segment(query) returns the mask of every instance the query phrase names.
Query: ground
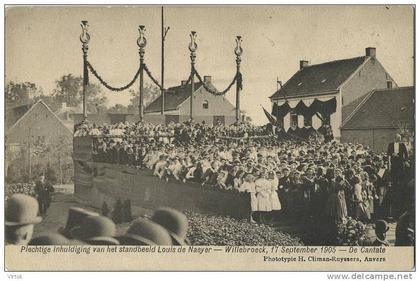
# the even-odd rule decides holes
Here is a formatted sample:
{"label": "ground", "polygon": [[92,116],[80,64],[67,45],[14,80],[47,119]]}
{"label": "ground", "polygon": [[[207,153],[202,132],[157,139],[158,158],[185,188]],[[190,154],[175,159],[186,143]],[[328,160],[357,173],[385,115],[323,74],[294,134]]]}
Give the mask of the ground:
{"label": "ground", "polygon": [[[51,232],[55,232],[59,228],[65,225],[69,207],[80,207],[100,213],[100,210],[78,203],[73,199],[73,185],[62,185],[54,187],[56,191],[53,195],[52,202],[47,214],[41,223],[35,226],[34,237],[42,233]],[[297,225],[289,221],[285,220],[280,222],[275,226],[279,231],[296,235],[301,235],[303,230]],[[395,231],[396,223],[390,224],[390,229],[388,233],[387,238],[391,245],[393,245],[395,241]],[[374,230],[372,225],[368,225],[368,229],[367,234],[370,239],[374,239],[375,235]],[[119,224],[117,227],[117,234],[123,233],[127,228],[127,224]]]}

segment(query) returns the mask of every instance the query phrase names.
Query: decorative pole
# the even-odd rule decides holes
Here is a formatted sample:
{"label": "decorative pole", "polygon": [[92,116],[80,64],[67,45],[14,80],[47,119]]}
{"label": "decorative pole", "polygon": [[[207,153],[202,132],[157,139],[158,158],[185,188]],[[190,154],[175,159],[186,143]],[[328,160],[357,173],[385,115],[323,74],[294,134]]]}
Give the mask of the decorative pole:
{"label": "decorative pole", "polygon": [[164,80],[164,62],[165,46],[164,48],[165,43],[165,39],[168,32],[170,28],[169,26],[167,27],[164,26],[164,8],[162,5],[161,10],[161,88],[162,86],[161,93],[161,98],[162,96],[161,103],[161,115],[164,115],[165,107],[165,99]]}
{"label": "decorative pole", "polygon": [[144,96],[144,88],[143,83],[144,77],[143,79],[144,62],[145,46],[147,45],[147,41],[145,37],[145,26],[143,25],[139,25],[139,37],[137,41],[137,44],[139,48],[140,62],[140,75],[139,96],[139,118],[140,122],[142,122],[144,117],[144,102],[143,104]]}
{"label": "decorative pole", "polygon": [[[237,44],[234,52],[236,56],[237,74],[237,76],[240,72],[241,54],[242,56],[243,50],[241,44],[242,41],[241,36],[237,36],[236,40],[236,44]],[[240,117],[240,90],[242,82],[241,80],[238,84],[238,78],[236,81],[236,122],[239,123]]]}
{"label": "decorative pole", "polygon": [[191,76],[192,74],[191,81],[191,86],[190,105],[190,116],[191,122],[193,119],[193,95],[195,90],[194,85],[195,68],[194,65],[195,65],[196,53],[195,53],[198,47],[196,41],[197,35],[195,31],[191,31],[190,37],[191,39],[191,41],[189,45],[190,54],[191,64]]}
{"label": "decorative pole", "polygon": [[86,93],[88,82],[88,72],[87,63],[88,45],[90,40],[90,36],[88,32],[88,21],[84,20],[81,23],[82,30],[82,34],[80,36],[80,40],[82,44],[83,58],[83,120],[84,122],[87,118],[87,114],[86,97]]}

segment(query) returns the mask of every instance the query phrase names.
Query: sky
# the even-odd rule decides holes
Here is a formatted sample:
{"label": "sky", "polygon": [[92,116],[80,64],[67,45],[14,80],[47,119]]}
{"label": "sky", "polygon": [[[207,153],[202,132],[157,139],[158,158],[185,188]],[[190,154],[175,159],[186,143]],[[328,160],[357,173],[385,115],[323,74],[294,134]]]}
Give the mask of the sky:
{"label": "sky", "polygon": [[[298,69],[300,60],[307,60],[313,64],[365,55],[365,47],[377,47],[377,58],[400,86],[413,85],[414,52],[413,9],[409,6],[353,6],[256,5],[252,6],[165,6],[165,24],[170,27],[165,43],[165,87],[175,86],[188,77],[190,70],[188,43],[190,30],[198,32],[196,67],[202,76],[210,75],[216,88],[223,90],[233,78],[236,66],[234,51],[236,36],[241,34],[243,51],[241,69],[243,76],[243,90],[241,94],[241,107],[258,125],[267,122],[261,107],[271,110],[269,98],[276,90],[276,79],[286,82]],[[20,7],[6,8],[6,71],[6,82],[33,82],[42,87],[45,94],[50,94],[54,88],[56,80],[66,74],[82,75],[82,53],[79,38],[81,33],[80,20],[88,20],[90,37],[88,59],[104,79],[113,86],[123,86],[131,80],[139,65],[138,47],[136,43],[138,36],[138,25],[145,25],[147,42],[145,57],[145,63],[160,82],[160,62],[161,6],[132,6],[34,7]],[[119,103],[127,105],[130,98],[127,91],[115,93],[104,89],[109,101],[109,106]],[[235,89],[227,93],[228,100],[235,104]],[[144,83],[152,83],[146,77]],[[91,81],[97,81],[91,75]],[[137,82],[133,87],[139,87]]]}

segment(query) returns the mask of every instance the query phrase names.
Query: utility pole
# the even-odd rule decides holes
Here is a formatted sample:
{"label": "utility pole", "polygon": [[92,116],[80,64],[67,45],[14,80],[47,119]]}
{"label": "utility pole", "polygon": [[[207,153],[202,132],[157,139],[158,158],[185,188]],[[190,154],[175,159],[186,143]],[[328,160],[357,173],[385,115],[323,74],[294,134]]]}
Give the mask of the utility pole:
{"label": "utility pole", "polygon": [[165,27],[164,22],[164,8],[162,5],[161,10],[161,88],[162,86],[161,93],[162,98],[161,101],[161,115],[164,115],[165,107],[165,99],[164,80],[164,44],[167,33],[169,31],[170,27]]}

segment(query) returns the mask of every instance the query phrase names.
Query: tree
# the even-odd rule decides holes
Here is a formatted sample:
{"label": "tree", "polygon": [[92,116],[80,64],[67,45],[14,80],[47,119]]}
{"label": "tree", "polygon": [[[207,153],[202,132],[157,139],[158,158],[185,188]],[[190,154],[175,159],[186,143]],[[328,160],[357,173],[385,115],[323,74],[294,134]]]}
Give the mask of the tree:
{"label": "tree", "polygon": [[114,106],[108,109],[108,112],[113,113],[126,113],[128,112],[128,108],[125,106],[121,104],[115,104]]}
{"label": "tree", "polygon": [[35,103],[40,100],[41,100],[47,104],[53,112],[57,112],[61,107],[61,102],[54,96],[50,95],[46,95],[42,94],[33,98],[33,103]]}
{"label": "tree", "polygon": [[[148,84],[144,89],[144,106],[146,107],[152,102],[161,94],[160,89],[150,84]],[[130,90],[129,93],[131,94],[132,98],[130,99],[130,103],[128,106],[128,112],[131,113],[138,113],[139,99],[139,91]]]}
{"label": "tree", "polygon": [[5,97],[6,103],[10,106],[30,104],[32,99],[43,94],[42,88],[38,86],[34,83],[29,82],[17,83],[10,81],[6,86],[5,93]]}
{"label": "tree", "polygon": [[77,106],[82,100],[81,94],[82,82],[83,81],[82,77],[77,77],[72,74],[66,74],[68,75],[63,75],[60,79],[55,81],[56,87],[53,91],[53,94],[57,99],[60,103],[66,102],[68,106]]}
{"label": "tree", "polygon": [[[106,111],[106,105],[108,100],[104,93],[103,92],[101,87],[97,84],[89,83],[87,89],[86,93],[87,97],[87,108],[88,112],[93,113],[98,113]],[[82,100],[82,90],[80,95]]]}
{"label": "tree", "polygon": [[[77,77],[72,74],[66,74],[68,75],[63,75],[60,79],[56,81],[56,87],[53,91],[53,95],[60,104],[64,102],[69,106],[75,107],[82,103],[83,97],[82,88],[83,90],[83,79],[79,76]],[[89,83],[86,90],[87,106],[87,111],[93,113],[97,113],[105,110],[106,108],[107,99],[103,92],[101,87],[97,84],[93,83]]]}

